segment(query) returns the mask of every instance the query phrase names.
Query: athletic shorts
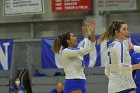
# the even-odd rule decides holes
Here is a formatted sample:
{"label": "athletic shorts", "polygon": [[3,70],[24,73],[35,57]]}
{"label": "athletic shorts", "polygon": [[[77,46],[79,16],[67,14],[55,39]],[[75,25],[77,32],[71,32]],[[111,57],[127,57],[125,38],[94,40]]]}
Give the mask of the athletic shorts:
{"label": "athletic shorts", "polygon": [[86,93],[86,80],[84,79],[67,79],[65,80],[64,89],[64,93],[69,93],[76,90],[82,90],[82,93]]}
{"label": "athletic shorts", "polygon": [[135,90],[136,89],[132,88],[130,89],[129,89],[118,92],[116,93],[128,93]]}

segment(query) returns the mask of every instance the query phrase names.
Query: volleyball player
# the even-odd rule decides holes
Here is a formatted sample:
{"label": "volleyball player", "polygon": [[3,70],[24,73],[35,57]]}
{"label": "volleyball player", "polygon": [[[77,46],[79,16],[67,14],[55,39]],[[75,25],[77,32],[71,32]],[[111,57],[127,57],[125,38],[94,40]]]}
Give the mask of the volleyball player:
{"label": "volleyball player", "polygon": [[127,39],[128,39],[129,31],[128,33],[128,28],[127,24],[122,21],[116,20],[114,21],[112,21],[112,22],[109,26],[106,32],[103,33],[99,39],[98,43],[99,42],[100,43],[105,40],[112,40],[113,38],[113,42],[109,44],[108,49],[107,48],[108,54],[105,63],[105,73],[108,78],[109,78],[108,89],[108,93],[135,93],[135,90],[136,86],[132,76],[132,71],[138,69],[140,69],[140,64],[137,64],[131,65],[131,59],[129,53],[128,47],[122,42]]}
{"label": "volleyball player", "polygon": [[86,21],[84,21],[83,30],[84,39],[84,43],[83,47],[76,47],[77,45],[77,40],[73,33],[68,32],[64,33],[63,34],[58,36],[54,43],[53,50],[55,53],[59,53],[61,46],[63,47],[62,51],[62,64],[64,69],[65,75],[66,73],[65,80],[64,89],[64,93],[86,93],[86,87],[85,89],[86,83],[86,78],[84,72],[83,73],[84,65],[83,59],[82,57],[87,54],[92,50],[94,49],[95,35],[95,23],[93,17],[90,23],[91,36],[91,40],[89,42],[88,37],[88,25]]}

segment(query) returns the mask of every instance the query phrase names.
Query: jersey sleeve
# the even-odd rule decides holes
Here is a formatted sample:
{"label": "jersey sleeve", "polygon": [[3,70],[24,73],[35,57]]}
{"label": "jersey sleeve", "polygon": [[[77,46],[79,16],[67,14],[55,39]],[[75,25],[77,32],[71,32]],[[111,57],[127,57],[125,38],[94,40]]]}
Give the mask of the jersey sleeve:
{"label": "jersey sleeve", "polygon": [[109,78],[110,74],[110,70],[107,65],[106,67],[105,65],[105,70],[104,71],[105,75]]}
{"label": "jersey sleeve", "polygon": [[110,59],[109,61],[109,51],[107,49],[106,53],[107,51],[107,55],[105,55],[105,67],[104,71],[105,75],[109,78],[110,74],[110,70],[109,65],[110,61],[109,63]]}
{"label": "jersey sleeve", "polygon": [[63,52],[62,52],[64,56],[70,57],[79,56],[83,56],[87,54],[93,49],[95,48],[95,43],[90,42],[88,39],[89,38],[84,38],[83,44],[84,42],[83,47],[78,48],[68,49],[68,48],[63,50]]}
{"label": "jersey sleeve", "polygon": [[140,46],[134,46],[134,51],[139,52],[140,52]]}

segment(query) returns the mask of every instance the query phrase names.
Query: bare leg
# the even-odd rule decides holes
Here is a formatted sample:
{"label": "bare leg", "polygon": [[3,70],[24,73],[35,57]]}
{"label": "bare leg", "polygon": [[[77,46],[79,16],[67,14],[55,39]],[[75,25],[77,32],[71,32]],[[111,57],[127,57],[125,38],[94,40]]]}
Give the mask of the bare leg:
{"label": "bare leg", "polygon": [[74,91],[70,92],[72,93],[82,93],[82,91],[80,90],[76,90]]}

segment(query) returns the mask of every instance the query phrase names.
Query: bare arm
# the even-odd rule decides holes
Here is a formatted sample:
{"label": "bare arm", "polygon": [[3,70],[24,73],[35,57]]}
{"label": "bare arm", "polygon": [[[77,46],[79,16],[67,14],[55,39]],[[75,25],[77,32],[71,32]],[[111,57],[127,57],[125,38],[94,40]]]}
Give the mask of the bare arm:
{"label": "bare arm", "polygon": [[92,17],[90,22],[90,26],[91,36],[91,42],[95,42],[96,41],[95,36],[95,26],[96,26],[94,18]]}
{"label": "bare arm", "polygon": [[82,28],[84,36],[84,38],[88,38],[88,25],[85,19],[84,22],[84,23]]}
{"label": "bare arm", "polygon": [[140,69],[140,64],[136,64],[132,65],[132,70],[135,70]]}
{"label": "bare arm", "polygon": [[140,52],[140,46],[138,46],[134,45],[131,41],[128,42],[129,45],[129,49],[134,49],[134,51],[139,52]]}

